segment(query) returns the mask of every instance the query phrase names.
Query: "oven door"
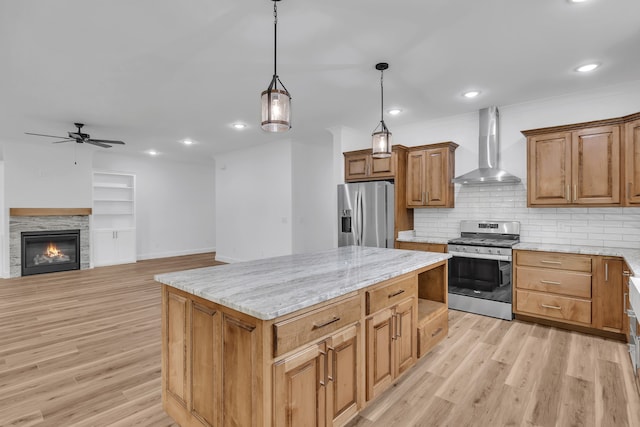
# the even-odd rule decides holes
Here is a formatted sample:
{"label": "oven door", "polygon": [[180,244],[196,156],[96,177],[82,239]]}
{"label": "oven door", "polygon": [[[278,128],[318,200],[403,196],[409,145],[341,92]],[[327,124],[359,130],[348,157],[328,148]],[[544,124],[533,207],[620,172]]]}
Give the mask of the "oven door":
{"label": "oven door", "polygon": [[450,252],[453,256],[449,263],[449,293],[509,303],[512,301],[511,272],[511,256],[483,256],[476,254],[469,254]]}

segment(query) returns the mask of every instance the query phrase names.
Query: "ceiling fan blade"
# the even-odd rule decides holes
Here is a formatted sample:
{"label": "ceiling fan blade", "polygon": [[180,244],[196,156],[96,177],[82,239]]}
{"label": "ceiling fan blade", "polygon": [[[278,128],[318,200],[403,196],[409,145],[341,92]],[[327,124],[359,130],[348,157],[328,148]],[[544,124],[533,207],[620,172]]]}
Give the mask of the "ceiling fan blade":
{"label": "ceiling fan blade", "polygon": [[111,148],[111,146],[106,144],[100,143],[102,142],[98,142],[95,140],[90,139],[83,142],[94,145],[99,146],[105,148]]}
{"label": "ceiling fan blade", "polygon": [[122,141],[113,140],[109,140],[95,139],[92,138],[87,141],[90,141],[103,143],[112,144],[118,144],[122,145],[126,144]]}
{"label": "ceiling fan blade", "polygon": [[33,133],[25,132],[25,134],[29,135],[42,136],[46,137],[61,138],[67,138],[62,136],[57,136],[42,134]]}
{"label": "ceiling fan blade", "polygon": [[61,143],[73,141],[73,139],[71,138],[67,138],[59,141],[54,141],[51,143],[58,144],[56,143]]}

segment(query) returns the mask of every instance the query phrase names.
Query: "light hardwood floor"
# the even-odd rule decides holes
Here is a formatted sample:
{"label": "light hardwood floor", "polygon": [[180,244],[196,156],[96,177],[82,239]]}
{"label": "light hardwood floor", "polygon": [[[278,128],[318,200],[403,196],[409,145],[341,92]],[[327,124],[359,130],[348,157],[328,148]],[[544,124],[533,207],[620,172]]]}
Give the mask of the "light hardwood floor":
{"label": "light hardwood floor", "polygon": [[[214,265],[213,253],[193,256],[144,261],[135,264],[4,280],[0,280],[0,426],[134,426],[171,426],[174,422],[162,411],[160,391],[160,286],[151,278],[158,273]],[[450,310],[450,336],[352,421],[349,426],[530,426],[640,426],[640,398],[635,390],[625,344],[600,338],[522,322],[508,322]]]}

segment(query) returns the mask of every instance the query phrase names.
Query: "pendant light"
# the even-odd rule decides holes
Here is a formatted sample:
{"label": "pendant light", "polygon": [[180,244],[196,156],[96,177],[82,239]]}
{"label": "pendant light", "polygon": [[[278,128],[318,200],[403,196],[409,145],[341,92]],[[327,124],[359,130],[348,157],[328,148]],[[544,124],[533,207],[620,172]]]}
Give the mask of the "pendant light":
{"label": "pendant light", "polygon": [[381,92],[381,121],[372,134],[372,156],[375,158],[387,158],[391,156],[392,135],[384,122],[383,115],[384,102],[383,79],[383,72],[389,67],[388,63],[379,63],[374,67],[381,72],[380,82]]}
{"label": "pendant light", "polygon": [[[261,93],[262,115],[262,120],[261,125],[262,129],[268,132],[283,132],[289,130],[291,127],[290,113],[291,115],[291,96],[280,80],[277,74],[277,2],[281,0],[274,0],[274,73],[271,81],[267,89]],[[281,88],[277,87],[279,83]]]}

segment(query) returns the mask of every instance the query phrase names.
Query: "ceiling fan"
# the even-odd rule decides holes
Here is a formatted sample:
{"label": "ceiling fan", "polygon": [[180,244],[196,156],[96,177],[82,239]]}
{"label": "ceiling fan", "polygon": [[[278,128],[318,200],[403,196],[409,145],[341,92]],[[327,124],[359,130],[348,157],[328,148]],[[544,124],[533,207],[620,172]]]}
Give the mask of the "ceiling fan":
{"label": "ceiling fan", "polygon": [[53,141],[53,143],[61,143],[75,140],[77,144],[78,143],[86,143],[94,145],[105,148],[111,148],[111,144],[117,144],[122,145],[126,144],[122,141],[97,139],[90,138],[90,134],[82,133],[81,129],[83,128],[84,124],[80,123],[73,123],[77,128],[77,132],[68,132],[68,137],[41,134],[25,132],[25,134],[31,135],[48,137],[57,138],[63,139],[59,141]]}

